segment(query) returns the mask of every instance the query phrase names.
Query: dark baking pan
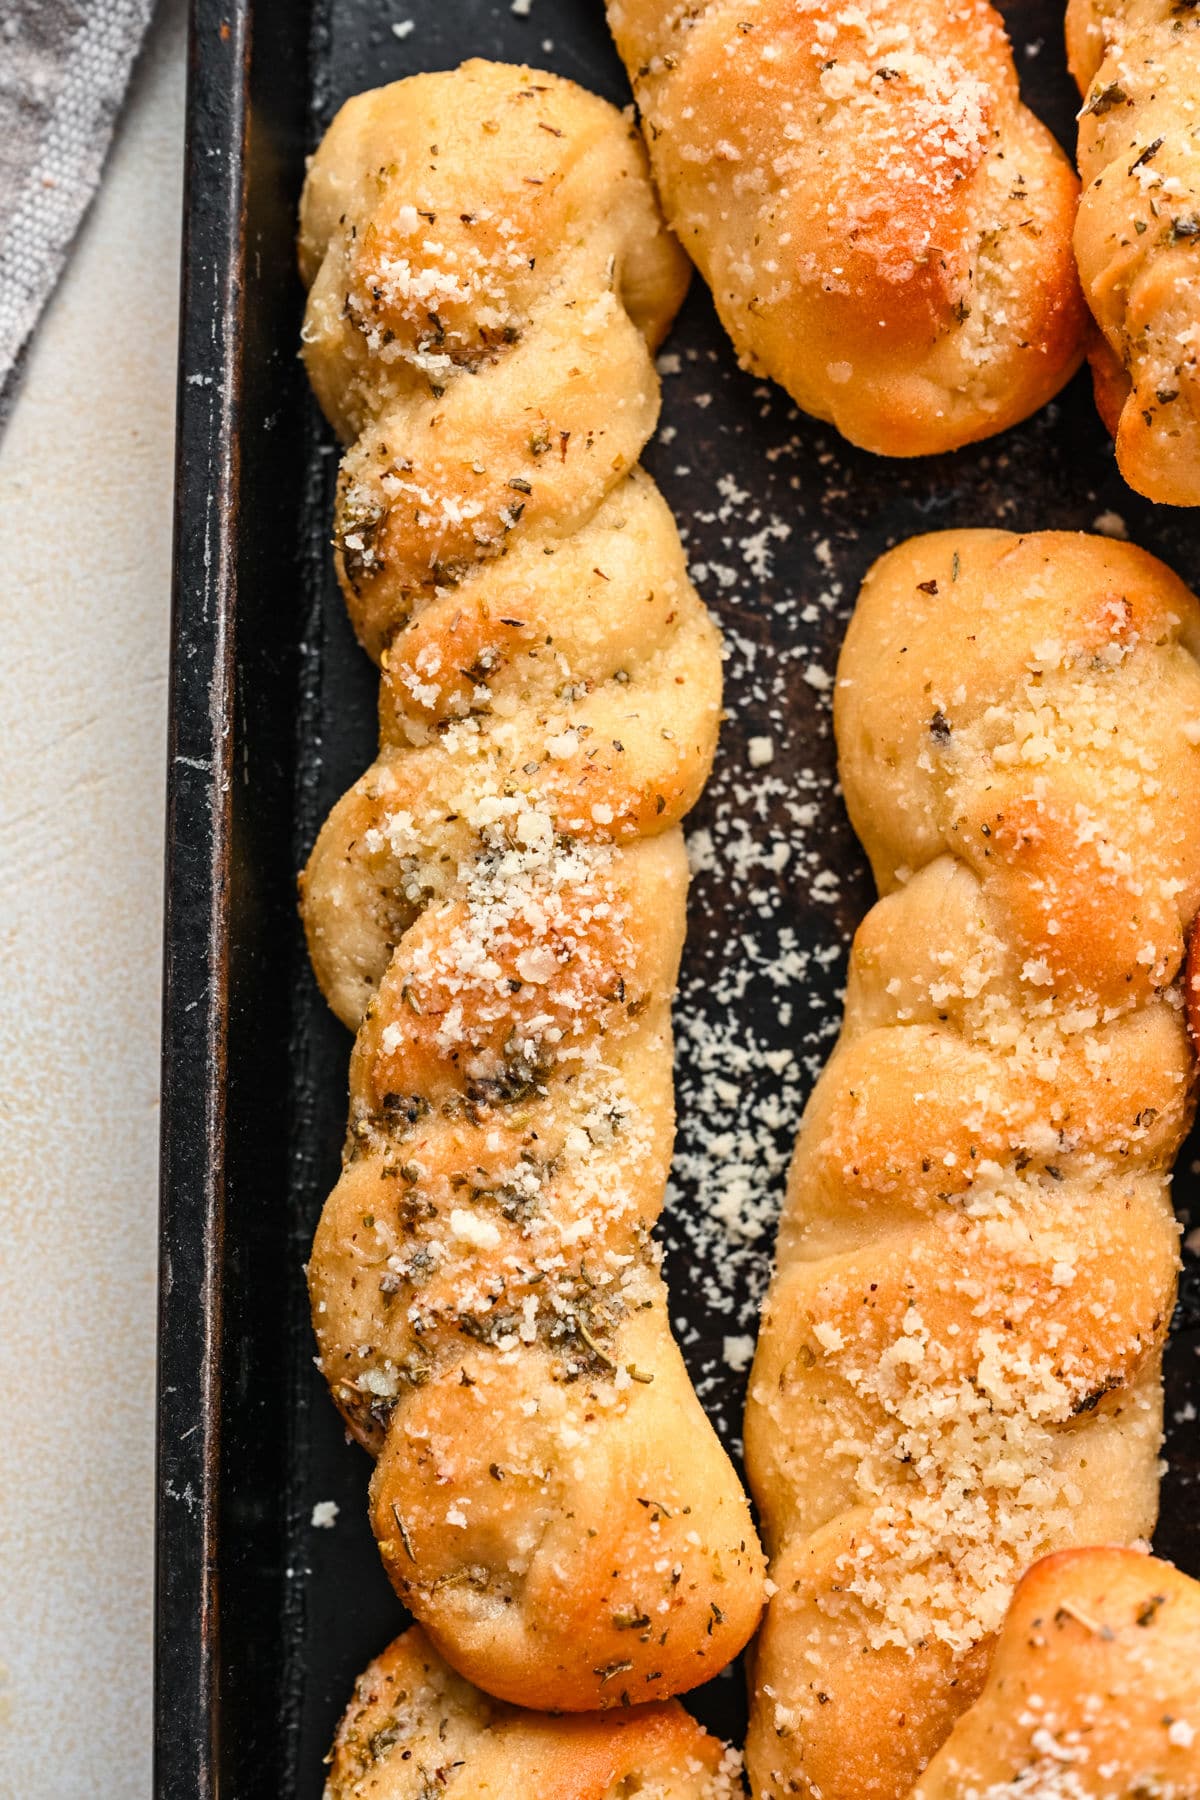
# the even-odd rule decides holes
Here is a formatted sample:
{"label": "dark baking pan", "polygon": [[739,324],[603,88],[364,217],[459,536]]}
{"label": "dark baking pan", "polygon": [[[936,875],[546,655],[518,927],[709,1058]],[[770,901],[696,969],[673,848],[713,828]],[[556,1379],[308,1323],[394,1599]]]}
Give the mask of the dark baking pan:
{"label": "dark baking pan", "polygon": [[[302,1270],[317,1214],[339,1166],[349,1040],[322,1005],[307,968],[295,912],[294,875],[328,806],[372,757],[375,674],[351,639],[327,549],[335,449],[309,398],[295,354],[302,302],[293,262],[294,219],[306,155],[345,96],[388,79],[479,53],[547,65],[625,103],[628,89],[605,32],[600,0],[535,0],[524,17],[498,0],[195,0],[191,45],[170,776],[164,1055],[156,1793],[171,1800],[317,1800],[330,1732],[358,1671],[402,1623],[366,1526],[366,1457],[347,1444],[313,1363]],[[663,1231],[680,1337],[699,1391],[735,1452],[745,1358],[768,1265],[773,1216],[800,1106],[838,1025],[846,943],[871,894],[836,788],[828,687],[847,613],[869,561],[901,536],[942,525],[1121,528],[1197,583],[1200,527],[1187,513],[1149,507],[1121,484],[1083,377],[1029,424],[961,455],[900,465],[858,453],[739,371],[698,281],[666,349],[663,429],[646,458],[682,523],[699,585],[728,635],[728,712],[716,775],[691,825],[697,870],[677,1020],[680,1112],[677,1165]],[[1200,1282],[1189,1271],[1168,1359],[1168,1463],[1159,1546],[1200,1574],[1200,1515],[1194,1501]],[[1058,5],[1022,0],[1006,8],[1028,97],[1068,143],[1074,132]],[[741,1675],[733,1671],[692,1700],[702,1717],[736,1737],[742,1726]],[[1183,1155],[1175,1194],[1183,1217],[1199,1201],[1194,1150]],[[333,1529],[313,1525],[313,1507],[335,1502]]]}

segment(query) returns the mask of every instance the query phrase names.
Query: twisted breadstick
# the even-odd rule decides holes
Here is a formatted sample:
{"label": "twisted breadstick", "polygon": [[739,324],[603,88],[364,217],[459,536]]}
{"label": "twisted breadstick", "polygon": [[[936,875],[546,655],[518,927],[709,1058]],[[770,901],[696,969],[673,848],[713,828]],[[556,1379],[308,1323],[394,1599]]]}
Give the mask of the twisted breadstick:
{"label": "twisted breadstick", "polygon": [[1075,231],[1075,247],[1086,297],[1104,336],[1092,357],[1098,406],[1116,441],[1118,464],[1129,485],[1153,499],[1180,505],[1200,505],[1200,121],[1195,110],[1200,88],[1200,12],[1186,0],[1068,0],[1067,57],[1086,102],[1080,117],[1078,156],[1084,191]]}
{"label": "twisted breadstick", "polygon": [[335,1738],[324,1800],[603,1800],[621,1800],[634,1793],[642,1800],[731,1800],[742,1792],[735,1759],[674,1701],[600,1716],[544,1717],[494,1701],[459,1677],[439,1658],[418,1626],[392,1643],[362,1676]]}
{"label": "twisted breadstick", "polygon": [[997,1644],[983,1695],[958,1723],[913,1793],[912,1800],[1115,1800],[1129,1795],[1149,1800],[1191,1800],[1200,1793],[1200,1586],[1166,1563],[1128,1549],[1108,1548],[1061,1552],[1038,1563],[1021,1581]]}
{"label": "twisted breadstick", "polygon": [[682,296],[683,264],[657,216],[638,140],[616,110],[561,79],[474,62],[454,74],[418,77],[350,102],[312,162],[303,209],[307,366],[329,416],[354,441],[342,465],[337,524],[339,571],[360,637],[383,661],[380,757],[330,815],[303,878],[305,920],[317,976],[340,1017],[357,1027],[345,1170],[322,1215],[309,1275],[321,1364],[352,1432],[379,1457],[372,1488],[373,1520],[392,1582],[455,1668],[492,1693],[527,1705],[580,1710],[662,1697],[705,1681],[742,1648],[761,1606],[762,1559],[738,1480],[700,1408],[673,1342],[651,1229],[662,1202],[673,1129],[670,1006],[684,929],[686,864],[678,822],[699,793],[712,760],[720,701],[720,642],[692,586],[671,514],[635,461],[658,413],[652,353]]}
{"label": "twisted breadstick", "polygon": [[870,450],[901,457],[946,450],[995,433],[1031,413],[1057,391],[1081,360],[1084,319],[1070,244],[1077,186],[1065,156],[1021,100],[1011,54],[998,14],[983,0],[947,7],[939,0],[866,0],[843,6],[815,0],[608,0],[609,19],[642,112],[651,160],[669,221],[711,285],[718,310],[745,366],[778,379],[800,406]]}
{"label": "twisted breadstick", "polygon": [[1169,570],[1131,546],[1080,535],[957,531],[914,539],[885,556],[868,576],[840,658],[835,717],[845,798],[883,894],[855,938],[842,1037],[812,1096],[799,1135],[749,1395],[745,1447],[777,1585],[760,1642],[748,1760],[757,1795],[879,1800],[906,1794],[978,1687],[1017,1576],[1054,1547],[1139,1538],[1155,1521],[1161,1408],[1160,1349],[1172,1310],[1177,1260],[1168,1171],[1191,1114],[1192,1061],[1183,1016],[1183,939],[1200,901],[1200,814],[1190,802],[1200,771],[1200,606]]}

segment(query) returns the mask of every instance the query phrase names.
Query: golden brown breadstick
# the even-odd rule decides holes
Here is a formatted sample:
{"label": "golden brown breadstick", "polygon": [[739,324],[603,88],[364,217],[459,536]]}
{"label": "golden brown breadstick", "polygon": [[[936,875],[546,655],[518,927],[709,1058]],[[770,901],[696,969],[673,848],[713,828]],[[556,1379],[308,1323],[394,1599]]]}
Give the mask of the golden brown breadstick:
{"label": "golden brown breadstick", "polygon": [[391,1644],[365,1671],[337,1731],[324,1800],[622,1800],[636,1793],[640,1800],[732,1800],[742,1792],[738,1758],[697,1724],[676,1701],[599,1715],[550,1717],[523,1711],[492,1699],[455,1674],[434,1651],[424,1633],[415,1626]]}
{"label": "golden brown breadstick", "polygon": [[1133,488],[1155,500],[1180,505],[1200,505],[1200,125],[1195,114],[1200,87],[1200,10],[1175,0],[1068,0],[1067,56],[1085,101],[1080,120],[1078,159],[1084,190],[1074,234],[1084,292],[1103,334],[1092,356],[1097,404],[1115,440],[1120,471]]}
{"label": "golden brown breadstick", "polygon": [[864,0],[850,7],[823,0],[608,0],[609,19],[641,110],[651,161],[669,221],[711,285],[718,310],[745,366],[779,380],[801,407],[868,449],[901,457],[946,450],[995,433],[1030,414],[1056,392],[1081,360],[1085,318],[1070,246],[1078,184],[1052,136],[1021,103],[1011,52],[998,13],[983,0],[946,7],[941,0]]}
{"label": "golden brown breadstick", "polygon": [[684,930],[686,863],[678,822],[702,789],[714,750],[720,701],[720,641],[690,583],[674,520],[636,460],[658,414],[653,352],[681,299],[686,271],[657,214],[638,138],[615,109],[554,76],[478,62],[361,96],[341,111],[311,166],[303,212],[306,364],[328,414],[353,441],[343,463],[336,524],[340,575],[359,635],[383,663],[380,756],[323,827],[304,879],[304,916],[318,978],[341,1018],[357,1028],[344,1173],[323,1211],[309,1273],[321,1365],[353,1433],[377,1455],[372,1518],[392,1581],[452,1665],[488,1691],[527,1705],[580,1710],[660,1698],[708,1679],[746,1643],[761,1608],[763,1565],[744,1493],[693,1392],[671,1332],[652,1228],[662,1202],[673,1132],[670,1006]]}
{"label": "golden brown breadstick", "polygon": [[912,1800],[1105,1800],[1141,1796],[1146,1800],[1193,1800],[1200,1792],[1200,1585],[1166,1563],[1127,1548],[1098,1548],[1061,1552],[1038,1563],[1021,1581],[998,1640],[983,1695],[958,1723],[913,1792]]}
{"label": "golden brown breadstick", "polygon": [[757,1797],[890,1800],[907,1793],[979,1686],[1016,1578],[1047,1550],[1148,1535],[1157,1509],[1161,1347],[1174,1301],[1178,1234],[1169,1201],[1170,1167],[1192,1113],[1193,1058],[1184,1022],[1184,940],[1200,902],[1200,811],[1184,803],[1200,775],[1200,605],[1171,572],[1132,545],[1078,535],[957,531],[912,539],[878,561],[865,582],[839,664],[835,718],[845,799],[883,895],[856,934],[841,1039],[809,1102],[798,1140],[748,1400],[745,1450],[777,1586],[758,1647],[748,1762]]}

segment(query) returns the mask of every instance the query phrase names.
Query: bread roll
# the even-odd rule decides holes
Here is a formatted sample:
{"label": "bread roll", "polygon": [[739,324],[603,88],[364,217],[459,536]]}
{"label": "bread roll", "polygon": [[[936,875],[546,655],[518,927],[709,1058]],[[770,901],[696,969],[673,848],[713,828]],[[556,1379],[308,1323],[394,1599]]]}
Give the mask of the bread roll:
{"label": "bread roll", "polygon": [[798,1139],[748,1394],[745,1455],[777,1586],[758,1645],[748,1761],[757,1799],[896,1800],[907,1794],[985,1678],[992,1641],[1021,1572],[1052,1549],[1147,1537],[1156,1519],[1161,1408],[1160,1353],[1174,1304],[1178,1251],[1169,1191],[1171,1164],[1192,1118],[1194,1058],[1185,1021],[1185,941],[1200,902],[1200,810],[1186,802],[1200,780],[1200,605],[1168,569],[1131,545],[1080,535],[976,530],[917,537],[885,555],[866,577],[836,678],[835,719],[844,796],[883,895],[854,939],[842,1036],[808,1104]]}
{"label": "bread roll", "polygon": [[586,1710],[661,1698],[703,1682],[736,1655],[754,1628],[762,1601],[763,1563],[740,1482],[699,1405],[674,1342],[652,1228],[662,1203],[674,1130],[670,1009],[684,931],[687,868],[679,822],[705,782],[715,746],[721,690],[719,638],[692,586],[673,518],[636,461],[659,409],[652,353],[682,296],[686,271],[657,214],[639,139],[617,110],[553,75],[477,62],[363,95],[343,108],[312,163],[303,204],[306,363],[326,411],[350,443],[340,476],[336,532],[340,578],[360,637],[382,663],[380,755],[323,827],[303,880],[303,912],[316,974],[338,1015],[357,1030],[344,1173],[323,1211],[309,1271],[321,1366],[351,1430],[376,1456],[372,1519],[392,1581],[447,1661],[481,1688],[521,1705]]}
{"label": "bread roll", "polygon": [[1074,233],[1083,290],[1102,333],[1092,357],[1098,406],[1115,439],[1119,467],[1128,484],[1153,500],[1179,505],[1200,505],[1200,121],[1200,11],[1171,0],[1068,0],[1067,56],[1085,101],[1080,120],[1078,155],[1084,190]]}
{"label": "bread roll", "polygon": [[1117,1796],[1142,1796],[1146,1800],[1189,1800],[1200,1793],[1200,1585],[1166,1563],[1128,1548],[1093,1548],[1059,1553],[1038,1563],[1021,1581],[996,1646],[987,1683],[978,1702],[963,1716],[913,1792],[913,1800],[1049,1800],[1111,1800]]}
{"label": "bread roll", "polygon": [[496,1702],[459,1677],[436,1654],[424,1633],[416,1626],[394,1641],[364,1673],[335,1737],[324,1800],[623,1800],[635,1794],[642,1800],[733,1800],[743,1792],[737,1774],[739,1760],[674,1702],[597,1716],[546,1717]]}
{"label": "bread roll", "polygon": [[1052,136],[1021,102],[1012,56],[999,16],[986,0],[831,3],[819,0],[607,0],[610,24],[631,78],[667,219],[711,286],[719,313],[745,367],[779,380],[800,406],[868,450],[899,457],[945,451],[993,434],[1027,416],[1054,395],[1081,361],[1085,319],[1070,247],[1078,184]]}

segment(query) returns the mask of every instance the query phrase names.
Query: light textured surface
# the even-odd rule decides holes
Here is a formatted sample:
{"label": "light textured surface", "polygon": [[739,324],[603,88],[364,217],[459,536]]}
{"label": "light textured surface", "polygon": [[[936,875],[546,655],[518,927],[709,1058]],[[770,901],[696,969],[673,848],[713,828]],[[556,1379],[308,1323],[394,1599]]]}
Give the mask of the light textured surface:
{"label": "light textured surface", "polygon": [[155,1265],[160,925],[176,318],[183,105],[183,5],[168,0],[152,33],[100,194],[31,351],[27,376],[0,448],[0,595],[2,602],[0,809],[0,1244],[0,1663],[0,1795],[5,1800],[119,1800],[149,1794]]}

